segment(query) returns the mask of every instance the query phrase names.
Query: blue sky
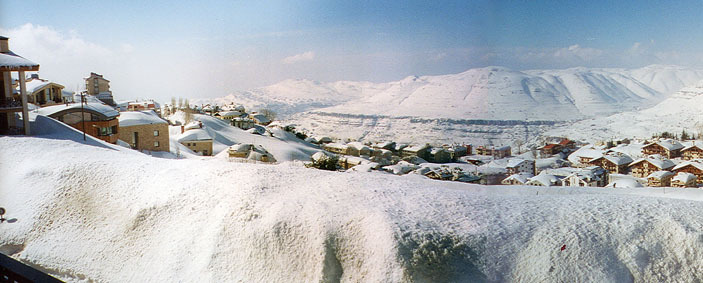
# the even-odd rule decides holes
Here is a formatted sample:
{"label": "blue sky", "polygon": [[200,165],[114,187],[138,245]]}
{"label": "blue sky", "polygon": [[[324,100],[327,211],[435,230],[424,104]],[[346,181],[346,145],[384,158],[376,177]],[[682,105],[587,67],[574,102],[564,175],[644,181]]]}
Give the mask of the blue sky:
{"label": "blue sky", "polygon": [[[703,66],[701,16],[702,1],[655,2],[651,1],[272,1],[164,1],[4,1],[0,2],[0,34],[11,36],[11,49],[42,64],[40,74],[73,88],[92,70],[111,78],[113,91],[122,93],[124,98],[186,96],[217,97],[232,91],[268,85],[289,78],[302,78],[323,81],[347,80],[390,81],[413,75],[431,75],[461,72],[470,68],[498,65],[516,69],[587,67],[639,67],[651,64],[677,64],[698,67]],[[161,86],[152,82],[158,78]]]}

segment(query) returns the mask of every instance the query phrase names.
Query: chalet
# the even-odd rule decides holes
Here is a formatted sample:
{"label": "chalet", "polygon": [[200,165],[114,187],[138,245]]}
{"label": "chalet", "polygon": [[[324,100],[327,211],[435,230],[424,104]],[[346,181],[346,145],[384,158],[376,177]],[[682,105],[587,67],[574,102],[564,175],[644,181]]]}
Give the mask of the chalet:
{"label": "chalet", "polygon": [[241,117],[236,117],[231,119],[231,125],[235,127],[239,128],[243,130],[247,130],[253,128],[255,125],[255,121],[249,118]]}
{"label": "chalet", "polygon": [[534,175],[529,173],[517,173],[509,176],[502,181],[501,180],[501,184],[508,185],[526,185],[529,179],[530,178],[534,177]]}
{"label": "chalet", "polygon": [[592,166],[587,168],[583,170],[576,171],[564,177],[562,181],[563,186],[595,187],[604,187],[607,183],[607,175],[604,169],[600,167],[596,166]]}
{"label": "chalet", "polygon": [[627,171],[628,166],[633,162],[632,158],[623,154],[612,153],[603,155],[586,163],[589,165],[602,167],[610,173],[623,174]]}
{"label": "chalet", "polygon": [[59,104],[67,102],[63,95],[64,86],[48,80],[39,78],[38,74],[32,74],[26,81],[27,98],[28,102],[41,106],[47,106]]}
{"label": "chalet", "polygon": [[539,175],[529,178],[526,184],[526,185],[535,186],[559,186],[561,183],[561,178],[543,171]]}
{"label": "chalet", "polygon": [[112,93],[109,86],[110,81],[106,79],[101,75],[96,73],[91,72],[90,76],[85,78],[84,79],[86,87],[86,94],[91,95],[96,97],[103,102],[111,106],[115,106],[116,105],[114,101]]}
{"label": "chalet", "polygon": [[234,158],[247,158],[249,154],[249,153],[253,147],[253,144],[237,144],[230,146],[228,149],[228,156]]}
{"label": "chalet", "polygon": [[213,140],[211,136],[203,129],[191,129],[183,133],[176,138],[178,142],[184,145],[194,152],[203,156],[209,156],[213,154]]}
{"label": "chalet", "polygon": [[267,125],[271,123],[272,121],[266,116],[264,114],[256,113],[257,114],[253,114],[249,115],[249,119],[250,117],[256,124],[263,125]]}
{"label": "chalet", "polygon": [[678,172],[671,180],[671,184],[669,184],[673,187],[696,187],[696,182],[697,178],[694,174],[683,172]]}
{"label": "chalet", "polygon": [[401,157],[407,157],[416,156],[426,160],[429,160],[429,156],[431,148],[428,144],[424,144],[426,145],[418,145],[410,146],[406,147],[401,150]]}
{"label": "chalet", "polygon": [[647,144],[642,147],[642,153],[645,155],[654,155],[656,154],[667,157],[669,159],[681,156],[680,155],[680,151],[685,147],[683,145],[676,141],[672,139],[667,139],[653,142]]}
{"label": "chalet", "polygon": [[527,160],[516,158],[511,158],[509,159],[504,159],[494,160],[490,162],[485,166],[489,167],[498,168],[503,168],[508,175],[520,173],[528,173],[534,175],[535,173],[535,160]]}
{"label": "chalet", "polygon": [[478,146],[476,149],[476,154],[479,155],[483,155],[492,156],[498,159],[503,158],[504,158],[511,155],[511,147],[509,146],[504,146],[496,148],[497,147],[489,146],[491,147],[485,146]]}
{"label": "chalet", "polygon": [[394,142],[379,142],[372,145],[372,148],[376,150],[378,149],[382,149],[391,150],[391,151],[395,150],[396,143]]}
{"label": "chalet", "polygon": [[345,155],[347,154],[348,146],[343,144],[337,143],[329,143],[322,146],[322,149],[330,152],[333,153]]}
{"label": "chalet", "polygon": [[690,161],[683,162],[674,167],[673,167],[672,171],[676,173],[689,173],[695,175],[697,180],[695,181],[699,184],[703,184],[703,160],[692,160]]}
{"label": "chalet", "polygon": [[633,162],[629,165],[629,169],[632,175],[636,177],[644,178],[657,171],[664,171],[671,170],[676,165],[670,160],[662,157],[658,155],[653,155],[645,158],[639,159]]}
{"label": "chalet", "polygon": [[688,160],[699,159],[703,158],[703,142],[699,141],[693,141],[688,143],[687,143],[685,147],[681,150],[681,155],[684,160]]}
{"label": "chalet", "polygon": [[655,171],[647,176],[648,186],[651,187],[665,187],[670,186],[671,180],[674,175],[675,174],[669,171]]}
{"label": "chalet", "polygon": [[152,110],[146,111],[134,111],[122,112],[118,118],[119,122],[118,138],[123,141],[129,143],[131,148],[138,150],[161,151],[170,151],[168,122],[162,119]]}
{"label": "chalet", "polygon": [[443,148],[432,148],[429,153],[429,157],[428,161],[430,162],[437,163],[447,163],[452,161],[451,153]]}
{"label": "chalet", "polygon": [[39,114],[51,117],[77,129],[83,131],[87,134],[107,142],[115,144],[117,142],[119,130],[119,122],[118,117],[120,113],[110,106],[97,102],[89,102],[82,105],[80,103],[66,104],[62,104],[44,107],[36,110]]}
{"label": "chalet", "polygon": [[566,138],[563,138],[558,144],[564,149],[568,149],[572,150],[576,148],[576,143],[573,141]]}
{"label": "chalet", "polygon": [[384,159],[388,160],[392,159],[392,151],[385,149],[374,149],[372,152],[372,156],[375,157]]}
{"label": "chalet", "polygon": [[141,101],[128,101],[127,104],[127,111],[141,111],[150,110],[159,111],[160,109],[160,105],[156,102],[153,100],[143,100]]}
{"label": "chalet", "polygon": [[[28,113],[29,109],[27,99],[27,88],[25,72],[35,71],[39,71],[39,65],[16,54],[9,49],[9,39],[0,35],[0,134],[14,134],[21,133],[20,129],[21,127],[25,135],[30,135],[30,129]],[[18,72],[19,84],[19,93],[16,97],[13,92],[13,83],[11,75],[12,72]],[[22,112],[22,127],[17,126],[16,113]]]}

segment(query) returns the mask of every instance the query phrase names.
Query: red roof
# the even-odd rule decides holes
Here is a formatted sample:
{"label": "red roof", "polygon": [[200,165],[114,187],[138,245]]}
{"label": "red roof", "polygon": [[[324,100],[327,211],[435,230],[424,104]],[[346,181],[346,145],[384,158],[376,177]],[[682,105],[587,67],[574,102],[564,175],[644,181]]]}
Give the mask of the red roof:
{"label": "red roof", "polygon": [[557,146],[560,146],[557,144],[548,144],[544,146],[543,149],[551,149]]}
{"label": "red roof", "polygon": [[572,143],[574,142],[568,139],[564,139],[558,144],[563,145],[567,145],[571,143]]}

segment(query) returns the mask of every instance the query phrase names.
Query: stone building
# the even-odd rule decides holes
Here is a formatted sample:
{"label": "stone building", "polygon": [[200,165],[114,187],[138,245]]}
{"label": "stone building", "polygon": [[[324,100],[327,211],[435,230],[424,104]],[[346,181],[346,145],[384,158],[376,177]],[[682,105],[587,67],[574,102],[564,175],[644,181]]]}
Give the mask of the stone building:
{"label": "stone building", "polygon": [[168,123],[162,119],[153,111],[136,111],[122,112],[119,117],[119,128],[118,135],[119,139],[128,143],[132,149],[140,150],[159,151],[170,151]]}

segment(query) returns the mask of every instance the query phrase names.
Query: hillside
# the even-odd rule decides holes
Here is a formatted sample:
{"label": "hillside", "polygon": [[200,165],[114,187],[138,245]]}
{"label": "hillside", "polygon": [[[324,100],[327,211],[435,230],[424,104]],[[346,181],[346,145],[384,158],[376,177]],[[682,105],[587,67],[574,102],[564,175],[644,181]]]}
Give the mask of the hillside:
{"label": "hillside", "polygon": [[639,111],[630,111],[610,116],[584,120],[570,125],[556,128],[547,132],[546,135],[564,135],[583,140],[592,141],[627,138],[648,138],[657,133],[668,132],[679,134],[684,130],[690,133],[703,134],[703,80],[696,84],[682,89],[660,103],[650,108]]}
{"label": "hillside", "polygon": [[233,163],[215,158],[180,160],[162,159],[63,140],[31,137],[0,137],[0,204],[7,209],[8,222],[0,224],[0,251],[69,282],[217,281],[304,282],[371,281],[375,282],[436,281],[672,281],[691,282],[703,280],[699,271],[703,269],[702,217],[703,195],[699,189],[647,189],[494,187],[428,180],[415,175],[399,177],[380,173],[355,173],[329,172],[290,166]]}

